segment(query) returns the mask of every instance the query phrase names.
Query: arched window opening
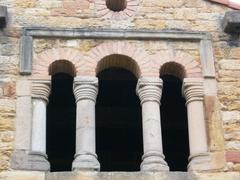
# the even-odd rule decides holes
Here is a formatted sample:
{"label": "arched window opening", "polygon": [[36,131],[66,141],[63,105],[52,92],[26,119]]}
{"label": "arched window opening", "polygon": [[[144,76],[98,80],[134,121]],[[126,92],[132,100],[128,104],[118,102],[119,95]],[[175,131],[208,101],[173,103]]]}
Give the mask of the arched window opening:
{"label": "arched window opening", "polygon": [[96,107],[96,147],[98,158],[101,165],[101,171],[140,171],[141,157],[143,153],[142,131],[141,112],[140,103],[135,91],[137,82],[137,78],[129,71],[122,68],[108,68],[98,73],[99,83],[99,90]]}
{"label": "arched window opening", "polygon": [[127,1],[125,0],[106,0],[106,4],[107,8],[115,12],[119,12],[124,10],[127,6]]}
{"label": "arched window opening", "polygon": [[168,63],[161,68],[161,77],[163,81],[163,88],[161,102],[161,125],[162,129],[163,149],[164,154],[167,162],[171,171],[187,171],[189,152],[188,127],[187,120],[187,110],[185,105],[186,101],[182,96],[182,80],[184,77],[184,71],[182,67],[176,63],[170,64],[172,63]]}
{"label": "arched window opening", "polygon": [[49,75],[53,75],[57,73],[61,73],[63,72],[70,75],[74,77],[75,75],[76,77],[76,71],[74,66],[75,65],[70,62],[71,61],[64,60],[56,60],[58,61],[54,61],[49,67],[48,72],[49,70]]}
{"label": "arched window opening", "polygon": [[75,140],[76,118],[76,109],[75,100],[72,89],[73,85],[73,77],[65,73],[57,73],[52,76],[51,93],[49,99],[49,103],[47,107],[47,131],[46,148],[48,157],[51,167],[51,171],[71,171],[72,162],[74,158],[75,150]]}
{"label": "arched window opening", "polygon": [[109,68],[116,67],[124,69],[130,71],[133,75],[134,73],[135,77],[139,77],[140,75],[140,70],[136,62],[131,58],[127,56],[119,54],[112,54],[108,56],[107,56],[102,59],[101,60],[98,64],[96,70],[96,74],[97,74],[104,70]]}

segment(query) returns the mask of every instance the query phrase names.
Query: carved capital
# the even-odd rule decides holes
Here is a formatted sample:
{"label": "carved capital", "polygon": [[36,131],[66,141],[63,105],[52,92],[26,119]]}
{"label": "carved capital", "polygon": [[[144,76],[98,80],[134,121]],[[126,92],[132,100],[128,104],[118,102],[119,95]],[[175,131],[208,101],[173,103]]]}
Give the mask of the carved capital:
{"label": "carved capital", "polygon": [[47,102],[48,102],[48,98],[50,93],[51,88],[50,85],[50,81],[46,80],[35,80],[33,81],[32,82],[32,97],[36,99],[41,99]]}
{"label": "carved capital", "polygon": [[161,96],[162,92],[162,84],[163,84],[161,79],[159,78],[142,78],[138,80],[136,91],[139,97],[142,105],[144,102],[151,101],[157,101],[155,102],[160,103]]}
{"label": "carved capital", "polygon": [[74,83],[73,85],[74,93],[76,101],[77,103],[80,100],[86,99],[91,100],[95,102],[96,102],[96,100],[98,92],[98,79],[95,77],[78,77],[74,78]]}
{"label": "carved capital", "polygon": [[193,101],[203,101],[204,93],[203,79],[201,78],[185,78],[183,82],[182,92],[184,97],[186,98],[186,104],[187,104]]}

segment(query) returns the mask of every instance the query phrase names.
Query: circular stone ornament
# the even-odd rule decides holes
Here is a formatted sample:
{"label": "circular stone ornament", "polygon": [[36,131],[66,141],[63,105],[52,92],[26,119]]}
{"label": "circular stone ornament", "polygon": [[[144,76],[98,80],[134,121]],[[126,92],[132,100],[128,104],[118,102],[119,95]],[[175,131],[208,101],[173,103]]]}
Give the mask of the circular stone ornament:
{"label": "circular stone ornament", "polygon": [[133,16],[135,13],[137,9],[139,4],[139,0],[96,0],[95,3],[97,11],[98,16],[108,19],[126,19]]}

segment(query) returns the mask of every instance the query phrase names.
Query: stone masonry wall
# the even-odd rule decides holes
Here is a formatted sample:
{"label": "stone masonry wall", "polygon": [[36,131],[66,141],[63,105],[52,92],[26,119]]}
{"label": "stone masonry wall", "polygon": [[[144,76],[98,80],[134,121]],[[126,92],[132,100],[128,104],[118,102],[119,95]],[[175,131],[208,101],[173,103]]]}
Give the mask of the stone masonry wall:
{"label": "stone masonry wall", "polygon": [[[238,35],[229,35],[224,33],[222,27],[222,20],[225,12],[231,10],[225,6],[204,0],[136,0],[132,6],[134,11],[126,18],[119,15],[106,16],[107,11],[102,11],[100,0],[0,0],[0,5],[8,6],[8,12],[7,27],[0,31],[0,171],[10,171],[10,157],[14,147],[14,140],[15,100],[15,83],[19,76],[19,45],[21,32],[23,27],[30,27],[34,26],[41,27],[87,28],[103,28],[134,29],[169,30],[202,31],[208,32],[213,36],[213,41],[218,87],[218,99],[215,108],[221,111],[220,116],[216,117],[220,123],[220,125],[213,126],[213,131],[218,131],[219,137],[209,137],[209,142],[212,139],[216,140],[216,146],[209,147],[220,151],[221,152],[223,148],[227,163],[222,171],[240,171],[240,39]],[[44,50],[56,47],[70,47],[79,50],[84,53],[101,43],[101,40],[96,41],[92,40],[54,39],[34,39],[34,53],[39,53]],[[143,47],[151,54],[160,49],[165,49],[171,47],[191,54],[199,61],[198,47],[196,43],[174,42],[158,42],[158,45],[154,42],[149,41],[144,44],[138,44]],[[221,137],[221,132],[224,137],[224,142]]]}

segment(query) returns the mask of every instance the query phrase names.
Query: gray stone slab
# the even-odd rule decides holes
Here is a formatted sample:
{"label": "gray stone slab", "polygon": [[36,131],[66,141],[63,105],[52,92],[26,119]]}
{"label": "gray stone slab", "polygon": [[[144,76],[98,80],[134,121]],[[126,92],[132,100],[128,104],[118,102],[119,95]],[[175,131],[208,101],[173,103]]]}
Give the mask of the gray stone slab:
{"label": "gray stone slab", "polygon": [[223,20],[223,24],[224,32],[229,33],[240,33],[240,11],[230,11],[226,12]]}
{"label": "gray stone slab", "polygon": [[215,73],[214,59],[213,52],[212,41],[207,39],[202,39],[200,43],[200,57],[202,66],[203,74],[204,77],[215,77],[216,74]]}
{"label": "gray stone slab", "polygon": [[30,152],[28,152],[24,150],[15,150],[13,153],[11,160],[11,168],[15,170],[19,170],[34,171],[49,171],[50,169],[50,165],[46,158],[42,155],[38,153]]}
{"label": "gray stone slab", "polygon": [[21,37],[20,54],[20,72],[22,75],[26,75],[31,74],[32,68],[32,54],[33,38],[30,36],[23,36]]}
{"label": "gray stone slab", "polygon": [[28,36],[39,37],[62,37],[86,39],[121,39],[121,40],[125,39],[130,40],[153,40],[166,39],[193,40],[199,40],[205,38],[210,38],[209,34],[202,32],[175,31],[169,30],[162,31],[140,30],[129,30],[107,29],[91,29],[78,28],[74,29],[62,28],[55,28],[31,27],[27,27],[29,28],[24,28],[24,30],[23,34]]}
{"label": "gray stone slab", "polygon": [[2,28],[6,26],[7,18],[7,7],[5,6],[0,6],[0,28]]}

